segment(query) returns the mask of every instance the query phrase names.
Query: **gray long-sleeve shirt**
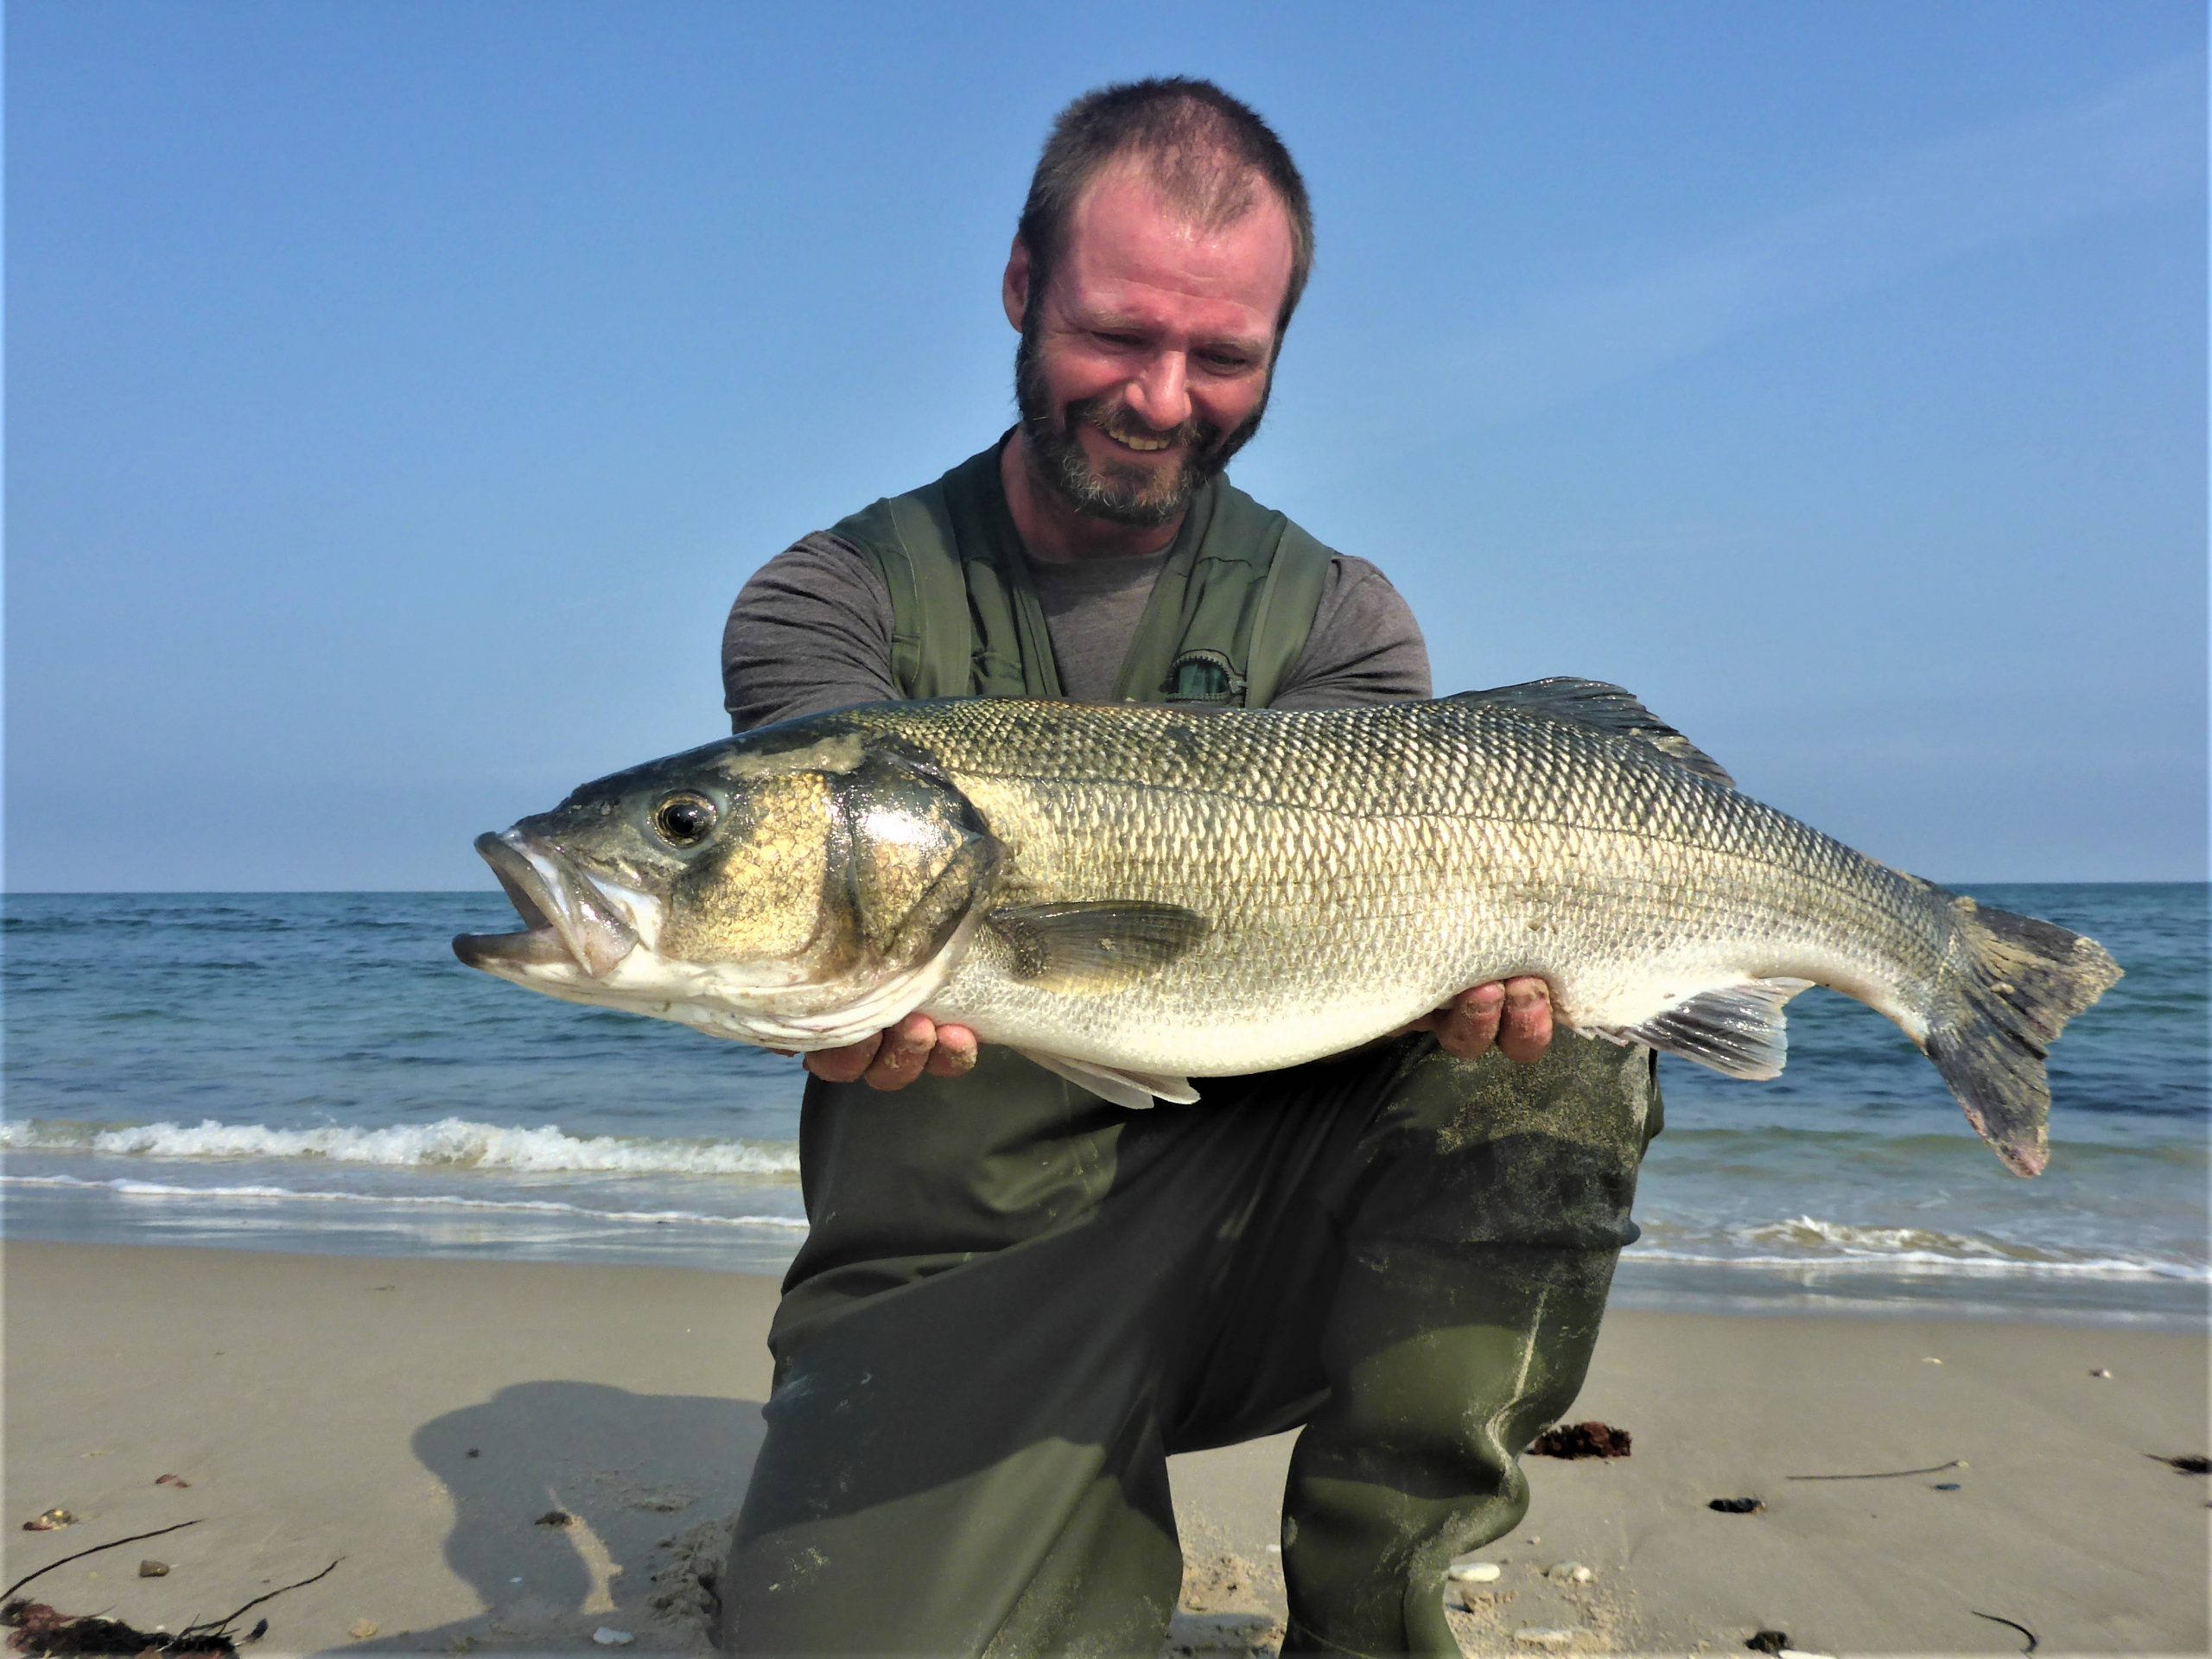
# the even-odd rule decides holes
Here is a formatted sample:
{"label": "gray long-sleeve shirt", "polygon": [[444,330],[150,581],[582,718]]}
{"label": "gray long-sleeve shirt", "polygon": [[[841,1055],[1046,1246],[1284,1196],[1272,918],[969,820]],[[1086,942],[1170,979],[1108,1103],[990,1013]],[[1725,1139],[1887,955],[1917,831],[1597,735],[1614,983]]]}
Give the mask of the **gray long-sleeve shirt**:
{"label": "gray long-sleeve shirt", "polygon": [[[892,664],[893,613],[889,591],[868,557],[837,536],[816,531],[768,563],[745,586],[730,611],[721,645],[725,702],[734,731],[857,703],[898,698]],[[1427,649],[1408,607],[1382,573],[1366,561],[1339,554],[1332,562],[1307,643],[1287,676],[1273,707],[1313,709],[1427,697],[1431,685]],[[1064,688],[1075,701],[1109,702],[1154,582],[1169,555],[1068,563],[1030,562]]]}

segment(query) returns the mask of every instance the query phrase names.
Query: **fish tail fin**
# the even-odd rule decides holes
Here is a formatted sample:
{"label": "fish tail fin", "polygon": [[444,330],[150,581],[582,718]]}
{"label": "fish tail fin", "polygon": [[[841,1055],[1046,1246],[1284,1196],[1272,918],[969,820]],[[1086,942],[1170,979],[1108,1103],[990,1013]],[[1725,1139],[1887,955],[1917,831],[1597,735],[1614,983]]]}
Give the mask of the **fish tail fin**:
{"label": "fish tail fin", "polygon": [[1929,1028],[1923,1047],[1961,1104],[1970,1122],[2016,1174],[2039,1174],[2047,1163],[2050,1094],[2045,1063],[2050,1047],[2069,1020],[2093,1004],[2123,973],[2113,958],[2097,942],[2039,919],[1978,906],[1971,899],[1955,897],[1952,912],[1966,961],[1955,971],[1946,1006]]}

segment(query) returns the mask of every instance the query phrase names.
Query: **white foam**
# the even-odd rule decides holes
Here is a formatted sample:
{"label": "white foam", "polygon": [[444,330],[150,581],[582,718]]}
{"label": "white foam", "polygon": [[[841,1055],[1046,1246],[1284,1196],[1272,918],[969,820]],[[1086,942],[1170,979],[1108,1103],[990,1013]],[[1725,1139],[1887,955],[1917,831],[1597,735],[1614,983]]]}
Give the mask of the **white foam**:
{"label": "white foam", "polygon": [[1624,1258],[1645,1262],[1768,1270],[1857,1270],[1916,1276],[1952,1274],[1976,1276],[2079,1276],[2094,1278],[2151,1278],[2212,1283],[2212,1268],[2195,1263],[2125,1256],[2062,1254],[2032,1247],[1999,1244],[1986,1238],[1910,1228],[1859,1225],[1802,1216],[1790,1220],[1731,1229],[1726,1238],[1741,1249],[1656,1242],[1651,1236],[1624,1251]]}
{"label": "white foam", "polygon": [[1815,1255],[1872,1255],[1885,1259],[1901,1258],[2056,1263],[2065,1259],[2050,1252],[2029,1247],[2005,1247],[1972,1235],[1957,1235],[1929,1229],[1856,1224],[1802,1216],[1787,1220],[1740,1229],[1737,1236],[1748,1243],[1798,1246]]}
{"label": "white foam", "polygon": [[298,1189],[270,1185],[193,1186],[120,1178],[105,1180],[89,1180],[64,1175],[40,1176],[0,1175],[0,1186],[53,1187],[109,1191],[126,1198],[186,1198],[202,1200],[261,1199],[347,1203],[407,1207],[568,1215],[601,1222],[658,1224],[682,1224],[804,1231],[809,1225],[804,1217],[763,1215],[718,1216],[678,1211],[607,1211],[558,1201],[488,1199],[454,1195],[397,1195]]}
{"label": "white foam", "polygon": [[798,1166],[797,1147],[788,1142],[683,1140],[575,1135],[550,1126],[516,1128],[448,1117],[430,1124],[369,1128],[337,1126],[290,1128],[203,1120],[194,1126],[169,1122],[124,1126],[32,1119],[0,1123],[0,1150],[207,1159],[245,1158],[321,1160],[339,1163],[404,1166],[451,1166],[536,1172],[666,1173],[796,1178]]}

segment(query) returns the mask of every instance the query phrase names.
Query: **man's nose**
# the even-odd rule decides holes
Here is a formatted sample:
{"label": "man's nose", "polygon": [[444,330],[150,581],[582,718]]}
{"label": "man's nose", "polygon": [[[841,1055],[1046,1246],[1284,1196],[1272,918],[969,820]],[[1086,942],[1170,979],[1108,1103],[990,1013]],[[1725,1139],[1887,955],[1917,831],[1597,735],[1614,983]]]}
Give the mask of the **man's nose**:
{"label": "man's nose", "polygon": [[1180,352],[1163,352],[1149,358],[1128,390],[1127,401],[1132,413],[1155,432],[1164,432],[1180,426],[1191,416],[1192,406],[1188,393],[1185,359]]}

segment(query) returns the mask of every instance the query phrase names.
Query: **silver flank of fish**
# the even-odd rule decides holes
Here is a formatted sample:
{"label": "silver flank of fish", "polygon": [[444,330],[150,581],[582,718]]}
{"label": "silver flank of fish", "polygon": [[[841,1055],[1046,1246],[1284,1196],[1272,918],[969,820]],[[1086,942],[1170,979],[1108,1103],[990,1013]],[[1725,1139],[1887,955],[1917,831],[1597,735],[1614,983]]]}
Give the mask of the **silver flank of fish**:
{"label": "silver flank of fish", "polygon": [[[1579,1033],[1656,1046],[1742,1077],[1775,1076],[1787,1056],[1783,1005],[1809,984],[1828,985],[1884,1013],[1933,1058],[1975,1126],[2016,1172],[2035,1173],[2047,1160],[2045,1053],[2063,1027],[2120,976],[2100,946],[2051,925],[1987,908],[1881,864],[1736,791],[1721,768],[1616,686],[1562,679],[1425,702],[1313,713],[1216,713],[994,700],[871,706],[773,727],[586,786],[560,809],[482,842],[533,932],[456,940],[462,959],[557,995],[628,1007],[772,1046],[808,1049],[855,1039],[920,1007],[1129,1104],[1197,1097],[1186,1079],[1268,1070],[1339,1052],[1397,1029],[1471,985],[1525,974],[1549,982],[1557,1020]],[[672,848],[653,815],[688,791],[716,820],[707,844]],[[681,915],[751,893],[746,925],[684,929]]]}

